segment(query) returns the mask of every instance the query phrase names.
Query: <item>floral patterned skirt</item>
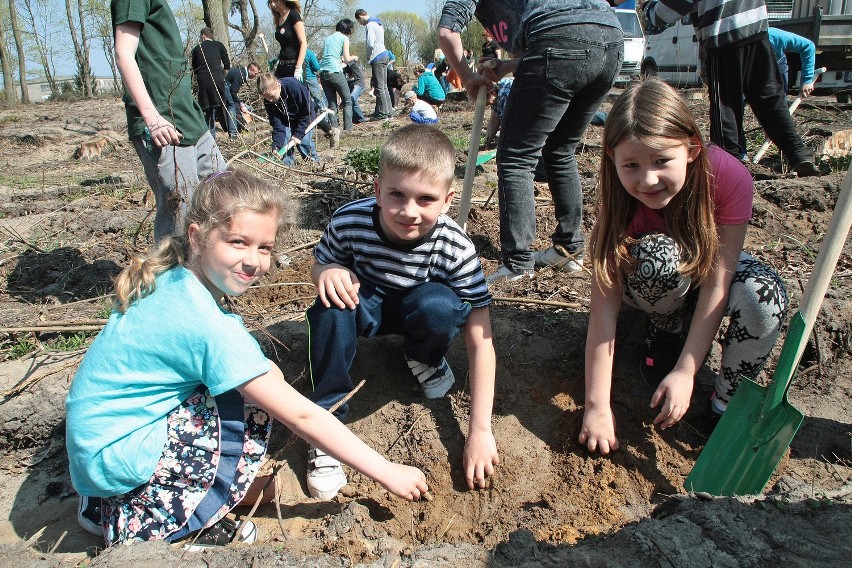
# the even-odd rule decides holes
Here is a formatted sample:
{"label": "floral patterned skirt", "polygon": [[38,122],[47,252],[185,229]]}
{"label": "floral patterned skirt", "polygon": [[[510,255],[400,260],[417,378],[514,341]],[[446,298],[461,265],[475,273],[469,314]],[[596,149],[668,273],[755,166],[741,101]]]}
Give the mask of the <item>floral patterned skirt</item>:
{"label": "floral patterned skirt", "polygon": [[126,494],[102,499],[105,538],[108,544],[125,543],[142,540],[178,540],[197,530],[211,526],[228,513],[245,495],[259,468],[266,451],[272,422],[265,411],[245,404],[240,394],[234,390],[213,398],[203,385],[170,413],[167,420],[168,436],[164,450],[150,481]]}

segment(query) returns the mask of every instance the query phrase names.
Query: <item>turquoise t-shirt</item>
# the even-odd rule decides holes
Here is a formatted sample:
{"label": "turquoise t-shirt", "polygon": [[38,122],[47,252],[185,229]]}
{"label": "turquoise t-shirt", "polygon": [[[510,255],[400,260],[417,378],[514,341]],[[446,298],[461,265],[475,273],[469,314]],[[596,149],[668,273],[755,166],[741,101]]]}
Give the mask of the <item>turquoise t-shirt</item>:
{"label": "turquoise t-shirt", "polygon": [[154,292],[131,306],[124,315],[114,311],[105,327],[93,342],[76,373],[66,400],[66,440],[72,483],[80,495],[108,497],[123,494],[149,481],[162,454],[167,438],[167,415],[203,383],[215,397],[269,371],[272,365],[263,354],[257,341],[247,332],[240,317],[221,309],[210,293],[191,271],[178,266],[158,275]]}
{"label": "turquoise t-shirt", "polygon": [[417,84],[413,89],[418,96],[421,97],[425,94],[435,100],[441,101],[445,100],[446,95],[445,92],[435,76],[433,74],[424,72],[419,76]]}
{"label": "turquoise t-shirt", "polygon": [[323,54],[320,63],[320,71],[336,73],[342,73],[342,62],[343,48],[346,36],[340,32],[336,32],[325,40],[323,47]]}

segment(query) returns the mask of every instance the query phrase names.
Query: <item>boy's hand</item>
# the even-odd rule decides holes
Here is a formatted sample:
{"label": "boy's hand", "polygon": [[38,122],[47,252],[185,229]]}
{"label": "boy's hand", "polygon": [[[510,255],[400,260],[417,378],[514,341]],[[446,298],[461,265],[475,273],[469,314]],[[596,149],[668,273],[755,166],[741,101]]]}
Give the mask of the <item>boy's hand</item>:
{"label": "boy's hand", "polygon": [[356,275],[351,271],[339,265],[327,265],[317,277],[316,284],[320,300],[326,308],[330,308],[332,304],[341,309],[355,309],[359,302],[358,294],[360,287],[360,283]]}
{"label": "boy's hand", "polygon": [[661,401],[666,400],[653,424],[659,425],[662,431],[679,421],[685,414],[689,407],[691,395],[693,388],[693,377],[673,370],[662,381],[652,397],[650,406],[655,409]]}
{"label": "boy's hand", "polygon": [[171,145],[177,145],[183,136],[175,127],[173,124],[157,113],[153,120],[145,123],[150,133],[153,144],[158,148],[162,148]]}
{"label": "boy's hand", "polygon": [[392,462],[388,462],[388,466],[383,471],[382,479],[376,479],[383,487],[392,493],[404,499],[411,501],[415,501],[420,499],[422,495],[428,491],[428,487],[425,476],[422,471],[417,468]]}
{"label": "boy's hand", "polygon": [[486,479],[494,474],[494,466],[500,463],[495,440],[492,433],[484,431],[470,434],[465,446],[463,458],[464,469],[469,489],[486,489]]}
{"label": "boy's hand", "polygon": [[591,452],[600,451],[602,455],[606,455],[613,451],[620,449],[620,443],[615,435],[615,419],[610,406],[596,407],[587,405],[584,413],[582,427],[579,436],[579,442],[587,447]]}

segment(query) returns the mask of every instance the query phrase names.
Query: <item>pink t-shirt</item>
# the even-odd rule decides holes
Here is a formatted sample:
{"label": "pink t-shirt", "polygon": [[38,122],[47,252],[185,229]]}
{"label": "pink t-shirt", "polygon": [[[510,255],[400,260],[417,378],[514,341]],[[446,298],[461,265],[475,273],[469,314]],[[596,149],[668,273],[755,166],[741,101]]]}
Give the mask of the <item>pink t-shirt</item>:
{"label": "pink t-shirt", "polygon": [[[714,217],[718,225],[739,225],[747,222],[751,219],[754,190],[753,180],[750,173],[739,160],[715,145],[708,145],[708,155],[712,174],[711,181],[712,187],[715,192],[714,197],[715,208]],[[655,210],[639,203],[636,213],[628,227],[627,234],[634,237],[651,232],[667,233],[665,222],[660,214],[661,210]]]}

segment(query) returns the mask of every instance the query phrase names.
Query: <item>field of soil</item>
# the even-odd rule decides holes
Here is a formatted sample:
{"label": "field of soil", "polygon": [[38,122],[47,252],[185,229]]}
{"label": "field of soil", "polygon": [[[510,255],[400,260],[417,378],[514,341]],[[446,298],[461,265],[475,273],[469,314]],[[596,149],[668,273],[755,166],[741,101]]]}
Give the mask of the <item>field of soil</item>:
{"label": "field of soil", "polygon": [[[460,466],[469,406],[464,343],[455,344],[447,357],[460,383],[446,399],[424,400],[404,364],[401,341],[391,336],[361,341],[352,375],[367,382],[353,398],[351,428],[386,457],[423,468],[435,498],[430,502],[408,503],[393,497],[369,479],[350,471],[350,484],[330,503],[309,498],[304,483],[306,445],[276,424],[272,455],[282,463],[277,480],[277,504],[262,505],[251,516],[261,529],[260,542],[196,555],[158,543],[102,550],[104,544],[77,526],[76,497],[68,476],[64,440],[64,397],[85,348],[108,314],[111,280],[131,257],[152,245],[152,198],[126,134],[123,106],[117,98],[84,102],[48,103],[0,110],[0,469],[0,564],[10,566],[441,566],[849,566],[852,555],[852,404],[852,246],[847,242],[789,396],[807,418],[762,496],[732,499],[686,494],[683,484],[710,432],[702,418],[719,360],[718,343],[697,378],[692,407],[683,421],[662,433],[652,425],[651,392],[639,375],[637,364],[646,326],[644,315],[625,308],[619,323],[613,402],[623,449],[606,458],[588,452],[576,442],[583,413],[583,351],[588,319],[589,275],[540,271],[534,280],[495,286],[492,316],[498,360],[493,426],[502,462],[488,490],[467,492]],[[232,305],[296,388],[307,392],[307,336],[302,314],[315,295],[308,276],[312,247],[336,207],[371,192],[370,176],[345,164],[349,150],[375,148],[407,118],[358,125],[335,150],[319,141],[322,163],[291,170],[257,159],[252,153],[268,150],[268,130],[254,123],[252,132],[235,142],[220,138],[223,153],[233,164],[274,180],[298,205],[296,228],[278,250],[275,273]],[[845,173],[825,162],[823,177],[796,179],[773,151],[753,171],[758,192],[745,249],[781,273],[796,308],[830,218]],[[480,251],[487,274],[498,266],[498,214],[495,200],[496,168],[492,161],[478,170],[468,231]],[[797,110],[796,121],[810,143],[821,125],[852,124],[852,106],[815,96]],[[456,188],[460,193],[473,105],[450,101],[441,111],[441,125],[459,149]],[[578,152],[586,206],[584,230],[590,230],[602,128],[592,126]],[[546,247],[555,222],[546,184],[539,184],[537,248]],[[89,161],[74,157],[81,142],[105,137],[104,154]],[[690,104],[706,129],[706,98],[689,91]],[[763,141],[759,126],[748,125],[751,148]],[[774,371],[780,343],[766,368]]]}

